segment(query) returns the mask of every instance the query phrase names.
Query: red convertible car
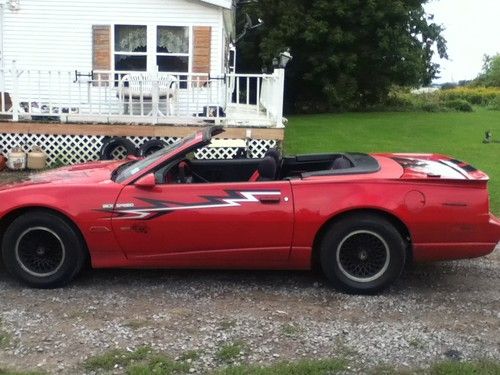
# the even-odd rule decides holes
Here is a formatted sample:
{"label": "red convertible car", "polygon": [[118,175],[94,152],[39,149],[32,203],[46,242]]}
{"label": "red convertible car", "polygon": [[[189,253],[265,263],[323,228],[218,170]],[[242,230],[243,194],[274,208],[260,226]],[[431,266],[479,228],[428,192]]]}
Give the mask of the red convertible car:
{"label": "red convertible car", "polygon": [[480,257],[492,252],[500,239],[500,221],[490,214],[486,175],[465,162],[434,154],[385,154],[337,153],[282,157],[277,150],[269,150],[264,159],[196,160],[191,156],[195,150],[210,143],[212,137],[224,132],[220,127],[210,127],[142,159],[95,162],[62,168],[32,176],[21,182],[0,187],[0,228],[3,260],[7,270],[20,280],[33,287],[46,288],[62,286],[74,278],[89,259],[94,268],[186,268],[304,270],[319,267],[331,282],[342,291],[367,294],[379,292],[396,280],[404,269],[404,263]]}

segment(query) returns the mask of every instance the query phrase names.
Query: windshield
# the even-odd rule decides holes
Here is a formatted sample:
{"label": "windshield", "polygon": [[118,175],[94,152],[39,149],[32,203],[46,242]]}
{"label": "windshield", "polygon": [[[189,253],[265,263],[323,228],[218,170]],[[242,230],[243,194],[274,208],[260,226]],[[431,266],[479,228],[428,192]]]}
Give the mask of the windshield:
{"label": "windshield", "polygon": [[135,174],[147,168],[155,163],[163,157],[168,154],[177,149],[186,143],[194,139],[196,135],[196,133],[189,136],[179,140],[172,144],[158,151],[143,159],[130,163],[125,164],[121,166],[112,173],[116,176],[114,180],[119,183],[124,181]]}

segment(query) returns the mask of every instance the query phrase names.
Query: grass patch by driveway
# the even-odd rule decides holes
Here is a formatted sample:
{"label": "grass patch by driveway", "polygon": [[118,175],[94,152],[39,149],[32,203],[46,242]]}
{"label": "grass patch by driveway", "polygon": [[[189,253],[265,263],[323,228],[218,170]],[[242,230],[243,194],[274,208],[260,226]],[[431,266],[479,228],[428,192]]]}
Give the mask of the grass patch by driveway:
{"label": "grass patch by driveway", "polygon": [[317,375],[350,374],[363,373],[372,375],[496,375],[500,374],[500,362],[486,360],[480,361],[455,362],[451,361],[434,363],[430,368],[397,369],[397,367],[389,366],[370,368],[359,368],[354,364],[349,364],[346,360],[340,359],[324,359],[322,360],[304,360],[296,362],[284,362],[269,366],[244,365],[226,368],[215,372],[215,375]]}
{"label": "grass patch by driveway", "polygon": [[401,369],[391,366],[382,366],[373,368],[368,370],[366,374],[375,375],[500,375],[500,364],[498,361],[486,360],[479,360],[477,361],[464,361],[466,362],[450,361],[439,362],[432,364],[429,368],[421,369]]}
{"label": "grass patch by driveway", "polygon": [[[487,173],[491,178],[489,186],[491,198],[491,211],[500,216],[500,111],[492,111],[478,109],[472,113],[459,113],[455,112],[441,113],[362,113],[328,114],[291,117],[285,134],[285,152],[289,154],[316,153],[338,151],[382,152],[415,152],[447,154],[468,162]],[[482,144],[485,130],[492,130],[493,136],[499,143]]]}
{"label": "grass patch by driveway", "polygon": [[229,363],[239,358],[244,353],[247,348],[246,344],[240,341],[235,342],[226,344],[220,347],[216,354],[216,359],[220,361],[225,363]]}
{"label": "grass patch by driveway", "polygon": [[45,373],[39,372],[19,372],[15,371],[7,370],[0,368],[0,375],[46,375]]}
{"label": "grass patch by driveway", "polygon": [[330,375],[337,374],[346,369],[347,363],[343,360],[331,359],[329,360],[304,360],[293,363],[279,363],[268,367],[264,367],[249,365],[244,365],[236,367],[230,367],[214,373],[217,375]]}
{"label": "grass patch by driveway", "polygon": [[189,365],[183,361],[175,361],[170,358],[155,352],[150,347],[143,347],[130,352],[125,350],[116,349],[105,353],[101,355],[89,358],[85,361],[84,366],[85,370],[97,373],[105,373],[116,369],[120,369],[129,375],[162,374],[162,375],[179,374],[184,374],[188,373]]}
{"label": "grass patch by driveway", "polygon": [[2,321],[0,318],[0,350],[3,349],[7,348],[10,345],[12,337],[11,336],[8,332],[3,329],[2,325]]}
{"label": "grass patch by driveway", "polygon": [[11,339],[11,335],[6,332],[0,329],[0,349],[4,349],[8,347],[10,343]]}
{"label": "grass patch by driveway", "polygon": [[[151,374],[166,375],[178,375],[189,374],[193,372],[214,375],[325,375],[344,374],[397,375],[500,375],[500,362],[491,360],[481,360],[460,362],[456,361],[447,361],[434,363],[426,368],[399,368],[395,365],[382,365],[374,367],[366,367],[342,358],[322,359],[306,359],[297,361],[283,362],[267,365],[246,364],[226,367],[222,366],[213,370],[199,369],[195,372],[184,361],[175,361],[167,357],[154,352],[147,348],[141,348],[133,352],[114,350],[99,356],[89,358],[84,365],[86,372],[98,374],[123,373],[129,375],[147,375]],[[0,368],[0,375],[44,375],[44,372],[20,372],[7,370]]]}
{"label": "grass patch by driveway", "polygon": [[442,362],[434,365],[429,369],[429,374],[434,375],[500,375],[500,363],[492,361],[484,360],[485,361],[461,362]]}
{"label": "grass patch by driveway", "polygon": [[116,349],[94,357],[88,358],[83,365],[85,370],[100,373],[105,373],[117,369],[121,369],[128,374],[170,374],[187,373],[189,368],[187,364],[182,361],[177,362],[170,358],[159,354],[155,352],[149,347],[142,347],[132,351]]}

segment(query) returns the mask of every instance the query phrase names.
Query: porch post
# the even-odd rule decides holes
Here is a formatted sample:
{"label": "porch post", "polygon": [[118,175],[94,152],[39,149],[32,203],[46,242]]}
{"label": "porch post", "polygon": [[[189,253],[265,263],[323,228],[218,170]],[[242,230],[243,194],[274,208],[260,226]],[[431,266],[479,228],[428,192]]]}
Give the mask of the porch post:
{"label": "porch post", "polygon": [[274,85],[275,91],[273,94],[274,98],[276,98],[275,106],[276,106],[275,110],[276,116],[276,123],[277,128],[284,128],[283,121],[284,92],[285,86],[285,68],[276,68],[274,71],[274,75],[276,80],[276,84]]}
{"label": "porch post", "polygon": [[159,108],[159,69],[158,65],[155,65],[152,76],[152,110],[153,124],[157,124],[158,122]]}
{"label": "porch post", "polygon": [[12,74],[12,93],[11,97],[12,103],[12,118],[14,122],[18,122],[19,120],[19,86],[18,82],[19,74],[17,67],[16,61],[14,59],[12,62],[12,66],[11,70]]}

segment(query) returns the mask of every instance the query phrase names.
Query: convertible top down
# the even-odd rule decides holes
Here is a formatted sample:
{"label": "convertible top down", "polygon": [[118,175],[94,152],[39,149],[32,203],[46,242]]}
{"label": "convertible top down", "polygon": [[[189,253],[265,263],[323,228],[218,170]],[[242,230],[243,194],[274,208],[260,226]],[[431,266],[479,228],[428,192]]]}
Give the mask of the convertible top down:
{"label": "convertible top down", "polygon": [[18,183],[0,186],[0,224],[3,260],[7,268],[15,277],[33,287],[48,288],[65,285],[76,276],[89,258],[93,268],[186,268],[307,270],[318,266],[333,284],[342,291],[367,294],[382,291],[399,277],[406,263],[479,257],[491,253],[500,240],[500,221],[490,214],[486,175],[465,162],[438,154],[382,154],[338,153],[282,157],[278,150],[270,149],[262,159],[194,160],[193,151],[207,144],[224,129],[212,126],[139,160],[103,161],[61,168],[31,176]]}

